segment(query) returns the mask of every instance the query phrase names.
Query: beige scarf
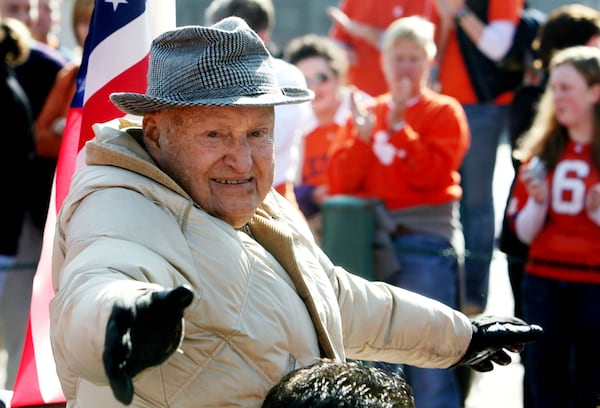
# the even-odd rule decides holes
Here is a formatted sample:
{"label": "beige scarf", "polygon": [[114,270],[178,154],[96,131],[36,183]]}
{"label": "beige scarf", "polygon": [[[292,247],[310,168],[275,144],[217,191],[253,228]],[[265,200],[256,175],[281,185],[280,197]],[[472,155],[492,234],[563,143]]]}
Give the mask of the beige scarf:
{"label": "beige scarf", "polygon": [[292,236],[285,223],[278,221],[272,217],[267,210],[263,208],[259,208],[248,224],[249,227],[255,239],[266,249],[272,254],[287,272],[295,286],[298,294],[303,300],[309,312],[316,331],[321,351],[322,357],[335,358],[336,354],[326,329],[318,315],[316,306],[294,255],[293,242]]}

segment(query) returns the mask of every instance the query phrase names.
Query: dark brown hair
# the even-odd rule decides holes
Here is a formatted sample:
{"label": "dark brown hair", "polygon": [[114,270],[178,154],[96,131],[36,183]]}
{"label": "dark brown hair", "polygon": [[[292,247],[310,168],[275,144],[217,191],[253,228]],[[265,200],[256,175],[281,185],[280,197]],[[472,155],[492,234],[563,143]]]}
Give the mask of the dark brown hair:
{"label": "dark brown hair", "polygon": [[336,43],[328,37],[314,34],[308,34],[303,36],[294,38],[289,42],[284,51],[284,59],[294,65],[303,59],[314,57],[323,58],[336,77],[345,77],[348,67],[348,61],[345,51]]}
{"label": "dark brown hair", "polygon": [[537,37],[534,42],[534,46],[537,50],[542,69],[548,69],[553,55],[558,51],[572,46],[585,45],[595,35],[600,35],[600,12],[593,8],[580,4],[569,4],[556,8],[550,12],[546,21],[541,27]]}

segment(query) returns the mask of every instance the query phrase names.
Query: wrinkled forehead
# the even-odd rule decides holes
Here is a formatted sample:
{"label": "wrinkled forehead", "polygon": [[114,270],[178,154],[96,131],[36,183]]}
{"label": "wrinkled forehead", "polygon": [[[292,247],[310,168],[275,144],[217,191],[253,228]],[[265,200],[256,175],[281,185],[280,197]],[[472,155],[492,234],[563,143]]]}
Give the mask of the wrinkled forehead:
{"label": "wrinkled forehead", "polygon": [[201,123],[203,124],[235,127],[250,122],[258,122],[274,126],[275,110],[274,106],[247,107],[233,106],[189,106],[185,107],[168,108],[148,113],[146,116],[153,115],[159,120],[167,121],[178,126],[190,126]]}

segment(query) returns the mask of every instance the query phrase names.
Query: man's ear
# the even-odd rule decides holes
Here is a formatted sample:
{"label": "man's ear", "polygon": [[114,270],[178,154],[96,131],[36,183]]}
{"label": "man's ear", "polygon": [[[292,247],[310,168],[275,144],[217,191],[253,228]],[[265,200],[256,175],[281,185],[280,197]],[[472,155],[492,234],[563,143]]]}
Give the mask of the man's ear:
{"label": "man's ear", "polygon": [[146,148],[150,154],[155,160],[158,155],[158,151],[160,150],[160,131],[157,125],[156,116],[157,115],[153,112],[144,115],[142,127],[143,127],[144,141]]}

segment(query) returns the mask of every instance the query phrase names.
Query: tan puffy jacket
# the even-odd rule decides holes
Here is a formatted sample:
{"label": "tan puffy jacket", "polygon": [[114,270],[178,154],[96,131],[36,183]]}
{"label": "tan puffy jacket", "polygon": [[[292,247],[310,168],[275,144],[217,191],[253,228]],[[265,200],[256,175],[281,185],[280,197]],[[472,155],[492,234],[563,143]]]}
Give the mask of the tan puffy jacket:
{"label": "tan puffy jacket", "polygon": [[281,196],[271,192],[250,223],[251,236],[206,213],[178,186],[156,166],[142,146],[140,129],[119,130],[106,124],[95,128],[97,137],[86,145],[87,167],[77,173],[57,220],[52,273],[56,295],[51,304],[51,339],[59,377],[70,407],[121,407],[114,399],[101,363],[105,328],[112,304],[121,297],[131,298],[149,290],[160,290],[186,284],[194,290],[194,301],[185,311],[185,331],[181,351],[174,354],[163,365],[142,371],[134,380],[135,396],[131,407],[259,407],[268,390],[287,372],[312,362],[321,355],[342,359],[379,360],[431,367],[447,367],[458,361],[468,347],[472,332],[468,318],[439,303],[386,284],[368,282],[333,265],[314,242],[305,221]]}

